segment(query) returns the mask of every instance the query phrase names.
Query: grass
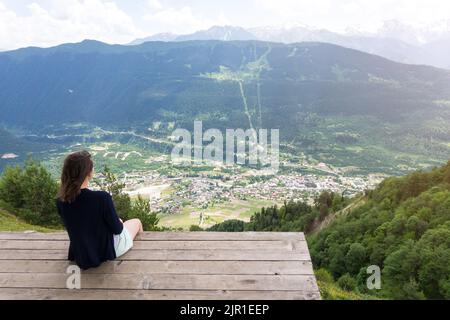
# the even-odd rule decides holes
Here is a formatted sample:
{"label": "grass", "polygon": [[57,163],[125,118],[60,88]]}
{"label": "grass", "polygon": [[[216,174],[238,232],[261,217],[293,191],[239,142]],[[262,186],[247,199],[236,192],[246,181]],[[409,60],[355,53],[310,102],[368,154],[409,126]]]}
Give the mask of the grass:
{"label": "grass", "polygon": [[379,298],[371,295],[365,294],[360,293],[356,291],[348,291],[343,289],[334,281],[332,276],[327,270],[323,269],[319,269],[314,271],[321,296],[322,300],[378,300]]}
{"label": "grass", "polygon": [[0,209],[0,232],[10,232],[33,231],[45,233],[59,231],[53,229],[32,225],[25,222],[21,220],[12,214],[8,212],[3,209]]}
{"label": "grass", "polygon": [[340,288],[337,284],[318,280],[317,283],[319,287],[320,292],[322,300],[376,300],[377,298],[372,296],[360,294],[359,293],[347,291]]}
{"label": "grass", "polygon": [[261,208],[271,206],[276,204],[270,201],[250,199],[248,200],[234,200],[230,202],[216,204],[215,206],[204,209],[188,205],[182,209],[181,213],[175,214],[162,214],[159,216],[160,220],[159,225],[165,227],[189,229],[190,225],[199,225],[201,213],[203,216],[203,223],[199,226],[206,228],[229,219],[236,219],[245,221],[249,221],[251,216],[256,212],[261,210]]}

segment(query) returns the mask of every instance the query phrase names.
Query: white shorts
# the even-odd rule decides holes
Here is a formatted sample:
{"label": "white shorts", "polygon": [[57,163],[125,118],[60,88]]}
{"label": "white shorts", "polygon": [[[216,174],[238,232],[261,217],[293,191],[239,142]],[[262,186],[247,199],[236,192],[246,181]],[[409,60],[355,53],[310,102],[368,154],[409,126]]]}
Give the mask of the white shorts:
{"label": "white shorts", "polygon": [[133,246],[133,239],[132,239],[130,234],[127,229],[123,226],[123,231],[118,235],[114,235],[114,247],[116,254],[116,258],[117,258],[123,255],[130,250]]}

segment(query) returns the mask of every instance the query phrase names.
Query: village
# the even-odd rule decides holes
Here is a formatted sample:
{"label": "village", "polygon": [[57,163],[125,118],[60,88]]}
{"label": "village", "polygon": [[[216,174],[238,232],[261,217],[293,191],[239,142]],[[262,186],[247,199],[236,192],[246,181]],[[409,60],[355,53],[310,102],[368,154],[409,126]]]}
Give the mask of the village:
{"label": "village", "polygon": [[257,175],[253,172],[249,174],[229,174],[225,176],[216,177],[206,174],[195,176],[188,176],[184,174],[174,177],[168,177],[155,172],[134,172],[123,177],[127,192],[132,196],[139,195],[150,200],[151,211],[165,214],[175,214],[181,211],[183,207],[188,205],[198,208],[205,209],[216,204],[230,202],[234,200],[247,200],[254,199],[272,201],[274,204],[292,200],[296,201],[301,200],[311,203],[316,196],[325,190],[342,194],[348,197],[352,197],[363,191],[374,187],[379,181],[377,177],[365,176],[351,176],[303,174],[295,173],[266,176]]}

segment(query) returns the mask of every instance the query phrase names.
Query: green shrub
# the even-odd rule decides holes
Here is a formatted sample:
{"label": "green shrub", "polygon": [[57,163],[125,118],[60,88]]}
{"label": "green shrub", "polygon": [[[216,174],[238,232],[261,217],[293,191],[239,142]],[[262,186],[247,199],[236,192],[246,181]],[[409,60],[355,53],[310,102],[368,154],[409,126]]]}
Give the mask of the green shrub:
{"label": "green shrub", "polygon": [[332,276],[330,272],[325,269],[321,268],[322,269],[319,269],[314,272],[315,274],[316,280],[319,281],[330,283],[334,282],[333,276]]}
{"label": "green shrub", "polygon": [[129,215],[132,207],[131,199],[128,194],[124,193],[125,184],[119,182],[117,178],[111,171],[108,166],[105,165],[100,173],[105,178],[102,180],[94,179],[93,182],[99,189],[106,191],[111,194],[114,204],[116,210],[120,218],[125,221],[131,219]]}
{"label": "green shrub", "polygon": [[189,229],[189,231],[193,232],[204,231],[200,226],[196,225],[191,225]]}
{"label": "green shrub", "polygon": [[116,176],[111,171],[106,165],[101,173],[105,179],[99,180],[97,179],[93,181],[99,188],[108,192],[111,194],[115,208],[120,218],[125,221],[131,219],[139,219],[142,223],[144,231],[158,231],[160,230],[157,225],[159,221],[156,213],[151,213],[149,200],[144,199],[140,196],[134,201],[132,201],[129,195],[124,192],[125,184],[119,182]]}
{"label": "green shrub", "polygon": [[345,274],[338,279],[337,283],[340,288],[347,291],[354,291],[357,285],[357,281],[352,277],[348,274]]}
{"label": "green shrub", "polygon": [[346,269],[349,273],[353,275],[357,275],[362,267],[365,265],[366,259],[366,252],[365,248],[361,244],[356,242],[351,245],[346,255],[345,260]]}
{"label": "green shrub", "polygon": [[128,219],[134,219],[136,218],[140,220],[143,226],[144,231],[157,231],[158,229],[157,225],[159,221],[156,213],[151,213],[150,208],[150,201],[143,198],[139,195],[136,201],[133,202],[130,209],[127,213]]}
{"label": "green shrub", "polygon": [[228,232],[243,232],[244,230],[244,222],[240,220],[228,220],[218,224],[217,224],[207,229],[207,231]]}
{"label": "green shrub", "polygon": [[0,199],[10,206],[10,211],[15,213],[27,222],[38,225],[45,226],[61,226],[61,221],[57,213],[56,202],[58,187],[58,183],[54,180],[49,172],[39,163],[30,158],[26,162],[24,167],[7,167],[0,179]]}

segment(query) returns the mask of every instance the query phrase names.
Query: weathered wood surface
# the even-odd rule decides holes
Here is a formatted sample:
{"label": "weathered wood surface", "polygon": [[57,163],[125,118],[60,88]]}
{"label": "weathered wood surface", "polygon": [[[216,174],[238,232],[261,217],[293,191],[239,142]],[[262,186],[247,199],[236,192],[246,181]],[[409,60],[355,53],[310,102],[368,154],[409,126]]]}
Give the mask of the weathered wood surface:
{"label": "weathered wood surface", "polygon": [[[230,241],[235,240],[240,241],[247,240],[245,241],[282,240],[296,240],[305,241],[304,233],[288,232],[279,233],[275,232],[246,232],[242,233],[214,232],[146,232],[139,235],[137,240],[154,240],[169,241],[173,240],[186,241]],[[68,237],[66,233],[48,233],[46,234],[30,232],[5,232],[0,234],[0,239],[5,240],[9,239],[20,240],[68,240]]]}
{"label": "weathered wood surface", "polygon": [[35,233],[0,233],[0,299],[186,299],[190,300],[219,299],[229,300],[288,299],[321,299],[313,272],[307,245],[303,233],[266,233],[258,232],[236,233],[204,232],[146,232],[138,237],[132,250],[117,260],[105,263],[98,268],[81,272],[81,290],[70,290],[66,288],[67,268],[72,264],[67,261],[68,238],[66,233],[43,234]]}

